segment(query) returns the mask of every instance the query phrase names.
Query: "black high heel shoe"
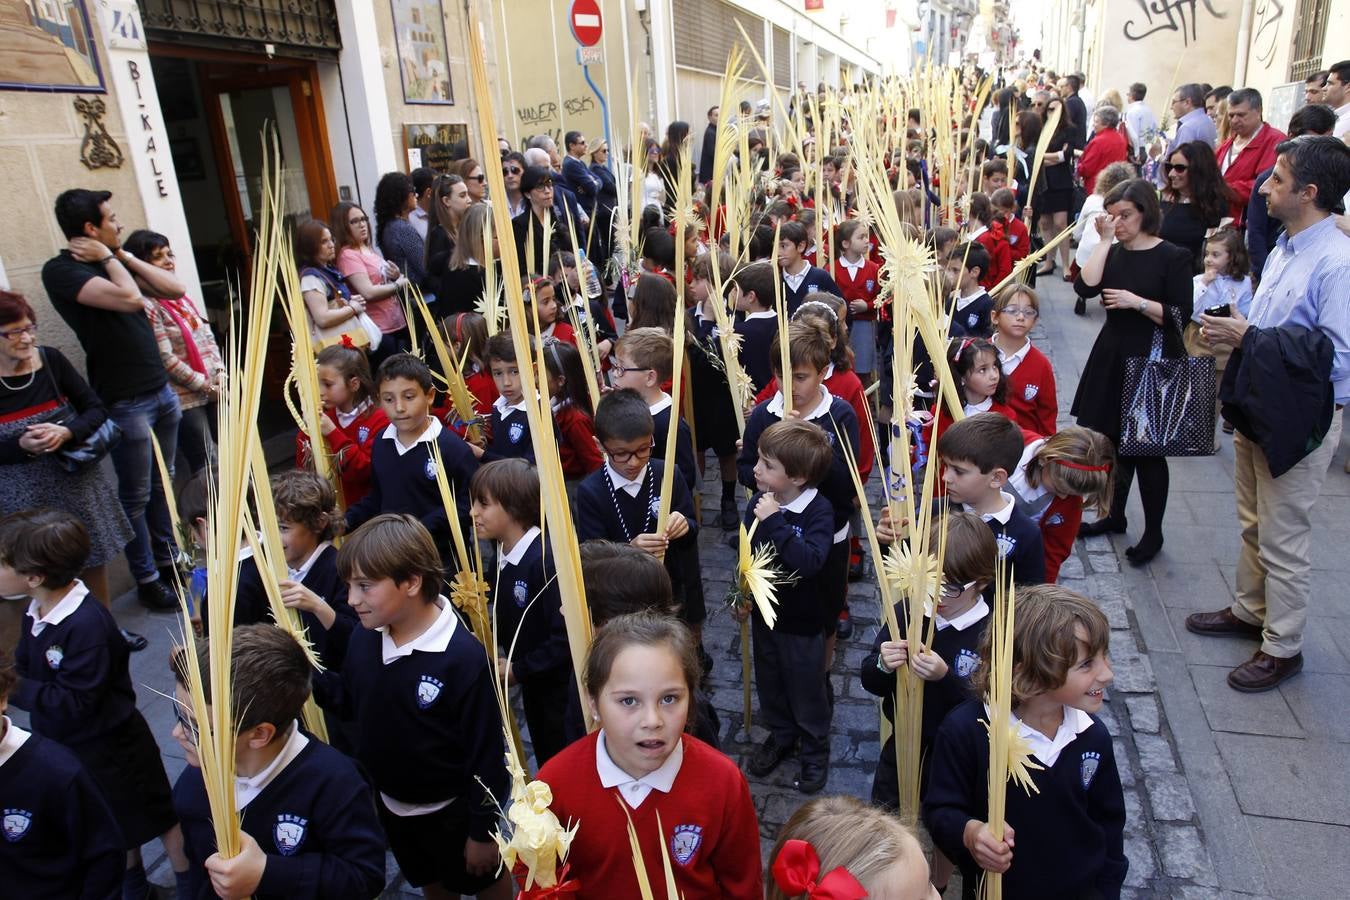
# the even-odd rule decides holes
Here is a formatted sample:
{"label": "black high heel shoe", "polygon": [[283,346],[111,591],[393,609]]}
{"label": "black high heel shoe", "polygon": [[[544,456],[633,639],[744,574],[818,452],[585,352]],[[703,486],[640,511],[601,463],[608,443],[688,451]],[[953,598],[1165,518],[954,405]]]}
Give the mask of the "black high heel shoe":
{"label": "black high heel shoe", "polygon": [[1151,537],[1147,535],[1141,537],[1139,542],[1125,551],[1126,556],[1131,565],[1135,567],[1142,567],[1151,561],[1160,551],[1164,543],[1163,536]]}
{"label": "black high heel shoe", "polygon": [[1127,520],[1122,516],[1118,518],[1109,515],[1091,523],[1081,523],[1078,532],[1079,538],[1091,537],[1108,534],[1124,534],[1127,529]]}
{"label": "black high heel shoe", "polygon": [[1085,316],[1086,312],[1086,307],[1085,298],[1080,297],[1075,300],[1073,311],[1076,316]]}

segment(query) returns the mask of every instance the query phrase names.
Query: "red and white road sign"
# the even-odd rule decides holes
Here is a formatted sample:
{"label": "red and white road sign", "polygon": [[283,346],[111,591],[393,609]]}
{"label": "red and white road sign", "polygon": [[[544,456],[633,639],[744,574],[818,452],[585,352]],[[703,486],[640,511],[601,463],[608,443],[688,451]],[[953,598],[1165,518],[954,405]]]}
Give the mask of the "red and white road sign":
{"label": "red and white road sign", "polygon": [[602,35],[602,22],[601,11],[597,0],[573,0],[569,13],[569,23],[573,34],[578,43],[585,47],[595,46],[600,40]]}

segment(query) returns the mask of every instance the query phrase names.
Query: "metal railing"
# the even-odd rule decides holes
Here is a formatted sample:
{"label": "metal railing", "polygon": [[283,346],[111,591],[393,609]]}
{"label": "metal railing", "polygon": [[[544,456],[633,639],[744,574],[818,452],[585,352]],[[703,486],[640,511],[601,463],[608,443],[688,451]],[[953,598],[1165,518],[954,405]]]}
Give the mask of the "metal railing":
{"label": "metal railing", "polygon": [[246,42],[257,45],[277,45],[325,51],[339,51],[341,45],[335,0],[139,0],[143,23],[152,37],[167,37],[180,40],[185,36],[206,39],[210,42]]}

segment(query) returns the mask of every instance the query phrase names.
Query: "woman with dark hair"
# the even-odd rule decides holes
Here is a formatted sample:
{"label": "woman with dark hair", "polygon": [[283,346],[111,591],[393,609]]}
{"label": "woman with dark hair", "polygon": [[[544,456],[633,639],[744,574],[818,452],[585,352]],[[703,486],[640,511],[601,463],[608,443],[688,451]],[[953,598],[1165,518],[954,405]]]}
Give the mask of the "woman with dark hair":
{"label": "woman with dark hair", "polygon": [[511,221],[522,271],[528,274],[537,274],[547,271],[547,260],[556,252],[571,251],[572,240],[567,217],[562,214],[556,201],[552,173],[542,166],[527,166],[521,178],[521,191],[527,202],[527,209]]}
{"label": "woman with dark hair", "polygon": [[436,293],[436,316],[440,319],[459,308],[450,293],[455,287],[447,283],[450,272],[450,264],[458,241],[462,222],[473,203],[467,183],[457,174],[442,174],[433,183],[430,215],[431,219],[426,245],[427,286]]}
{"label": "woman with dark hair", "polygon": [[[102,465],[90,464],[69,472],[59,463],[59,450],[82,443],[108,419],[103,403],[64,355],[54,347],[38,345],[36,315],[22,294],[0,290],[0,516],[40,507],[60,509],[78,516],[89,533],[91,551],[81,578],[105,607],[112,602],[105,565],[122,554],[132,535],[132,527],[120,504],[114,501],[116,488],[105,476]],[[146,638],[125,631],[121,632],[131,650],[145,649]]]}
{"label": "woman with dark hair", "polygon": [[296,254],[300,278],[300,286],[313,337],[318,341],[322,330],[343,326],[344,332],[353,332],[361,326],[355,321],[367,308],[363,297],[350,291],[344,278],[335,266],[337,254],[335,241],[327,224],[315,219],[311,219],[298,227],[296,234]]}
{"label": "woman with dark hair", "polygon": [[371,353],[371,367],[373,371],[388,356],[407,350],[410,346],[408,325],[398,294],[407,281],[398,266],[388,262],[371,245],[369,220],[358,204],[344,201],[334,207],[330,223],[331,231],[337,249],[336,266],[350,291],[364,299],[367,313],[383,335],[378,348]]}
{"label": "woman with dark hair", "polygon": [[609,166],[609,147],[605,141],[599,141],[590,154],[590,171],[600,183],[596,200],[596,211],[588,255],[597,271],[602,277],[611,255],[614,238],[613,229],[614,214],[618,204],[618,191],[615,173]]}
{"label": "woman with dark hair", "polygon": [[1106,214],[1093,223],[1101,238],[1073,283],[1079,297],[1098,296],[1107,316],[1083,369],[1071,411],[1078,423],[1110,437],[1118,450],[1112,506],[1108,516],[1080,527],[1079,536],[1126,532],[1125,508],[1133,478],[1138,472],[1145,525],[1142,537],[1125,552],[1132,565],[1142,566],[1156,555],[1163,545],[1162,525],[1169,487],[1169,471],[1165,457],[1135,457],[1119,455],[1126,361],[1133,357],[1147,357],[1160,339],[1163,357],[1184,357],[1183,329],[1191,317],[1193,297],[1190,253],[1158,237],[1161,215],[1154,186],[1139,178],[1118,185],[1105,198]]}
{"label": "woman with dark hair", "polygon": [[488,204],[475,204],[470,206],[458,226],[457,237],[442,281],[438,304],[440,317],[447,317],[456,313],[473,313],[485,289],[485,260],[491,258],[497,266],[499,238],[494,222],[490,257],[486,243],[487,227],[494,217],[494,208]]}
{"label": "woman with dark hair", "polygon": [[1220,173],[1213,151],[1204,140],[1179,144],[1163,162],[1164,185],[1161,192],[1162,222],[1158,236],[1191,252],[1193,275],[1203,270],[1204,244],[1207,233],[1218,227],[1229,211],[1233,193]]}
{"label": "woman with dark hair", "polygon": [[486,177],[482,167],[474,158],[465,158],[452,163],[449,174],[460,177],[466,186],[470,203],[480,203],[485,201],[487,197]]}
{"label": "woman with dark hair", "polygon": [[690,127],[687,122],[676,120],[668,125],[666,138],[661,147],[661,158],[660,171],[665,193],[663,211],[668,221],[673,214],[678,197],[678,183],[681,161],[681,152],[688,158],[689,175],[691,187],[696,187],[695,161],[689,155],[689,146]]}
{"label": "woman with dark hair", "polygon": [[[1059,97],[1052,97],[1047,103],[1041,125],[1043,131],[1055,109],[1062,110],[1058,124],[1047,145],[1038,181],[1034,188],[1031,206],[1038,219],[1038,228],[1041,239],[1047,243],[1066,228],[1074,197],[1074,179],[1073,154],[1076,144],[1076,131],[1078,123],[1073,120],[1071,112]],[[1067,280],[1072,248],[1067,240],[1060,243],[1057,249],[1060,262],[1065,270]],[[1037,277],[1053,274],[1056,267],[1052,257],[1050,267],[1037,269]],[[1034,144],[1030,152],[1035,153]]]}
{"label": "woman with dark hair", "polygon": [[385,259],[397,266],[407,277],[410,282],[426,290],[425,242],[409,220],[409,215],[417,206],[417,194],[410,176],[400,172],[390,172],[381,177],[377,185],[375,197],[376,243]]}

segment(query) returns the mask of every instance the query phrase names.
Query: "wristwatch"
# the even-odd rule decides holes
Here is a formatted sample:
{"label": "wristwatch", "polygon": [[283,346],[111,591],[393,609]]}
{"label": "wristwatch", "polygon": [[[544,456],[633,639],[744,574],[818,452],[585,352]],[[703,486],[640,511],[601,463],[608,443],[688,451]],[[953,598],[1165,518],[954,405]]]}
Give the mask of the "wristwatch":
{"label": "wristwatch", "polygon": [[1138,311],[1145,314],[1148,301],[1145,299],[1141,299],[1138,304]]}

